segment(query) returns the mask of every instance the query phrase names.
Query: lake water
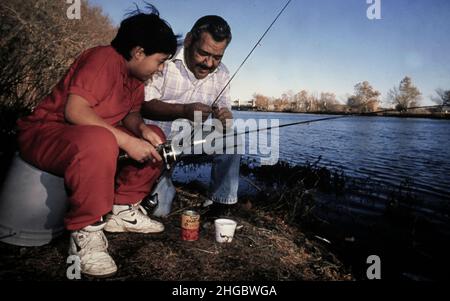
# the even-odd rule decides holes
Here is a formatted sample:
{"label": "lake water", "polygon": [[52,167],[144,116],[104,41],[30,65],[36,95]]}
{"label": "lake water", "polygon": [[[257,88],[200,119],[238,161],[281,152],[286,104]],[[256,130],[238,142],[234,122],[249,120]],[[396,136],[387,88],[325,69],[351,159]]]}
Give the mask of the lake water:
{"label": "lake water", "polygon": [[[321,157],[320,164],[329,168],[343,170],[348,176],[363,178],[369,178],[388,185],[397,185],[408,178],[413,182],[413,191],[433,201],[450,201],[450,120],[441,120],[410,118],[362,117],[352,116],[351,117],[283,128],[280,129],[280,159],[295,164],[304,164],[308,161],[313,163]],[[235,112],[235,117],[244,119],[254,118],[279,119],[281,124],[324,118],[328,115],[245,112]]]}
{"label": "lake water", "polygon": [[[450,201],[450,121],[414,118],[374,117],[351,117],[283,128],[279,129],[279,159],[294,164],[303,165],[307,162],[315,162],[320,158],[319,164],[328,168],[343,171],[349,179],[369,179],[372,184],[370,198],[360,195],[355,197],[328,195],[320,195],[318,199],[321,205],[319,213],[329,225],[314,231],[332,241],[334,246],[341,248],[356,272],[364,280],[365,270],[365,258],[371,254],[379,254],[387,264],[384,265],[385,277],[393,279],[447,279],[449,275],[438,272],[445,266],[450,267],[448,240],[450,239],[450,219],[449,215]],[[379,190],[394,188],[406,180],[411,180],[409,188],[423,203],[413,209],[429,222],[424,222],[422,218],[409,219],[400,212],[392,214],[385,211],[386,202]],[[328,115],[245,112],[234,112],[235,118],[246,119],[278,119],[281,124],[324,118]],[[175,169],[174,179],[182,183],[197,180],[205,184],[209,183],[209,165],[202,166],[192,169],[181,165]],[[240,190],[253,187],[243,180],[240,185]],[[329,206],[338,209],[330,213],[325,209]]]}
{"label": "lake water", "polygon": [[[366,178],[389,187],[398,185],[408,179],[412,183],[411,190],[430,204],[434,203],[450,202],[450,121],[443,120],[412,118],[378,117],[366,117],[352,116],[350,117],[282,128],[279,129],[279,160],[302,165],[308,162],[315,162],[320,158],[319,164],[328,168],[344,171],[347,176],[358,178]],[[289,123],[330,117],[326,115],[298,114],[235,111],[233,117],[244,120],[253,119],[278,119],[280,125]],[[207,182],[209,176],[208,172],[201,171],[190,175],[177,170],[174,177],[182,182],[196,179]]]}

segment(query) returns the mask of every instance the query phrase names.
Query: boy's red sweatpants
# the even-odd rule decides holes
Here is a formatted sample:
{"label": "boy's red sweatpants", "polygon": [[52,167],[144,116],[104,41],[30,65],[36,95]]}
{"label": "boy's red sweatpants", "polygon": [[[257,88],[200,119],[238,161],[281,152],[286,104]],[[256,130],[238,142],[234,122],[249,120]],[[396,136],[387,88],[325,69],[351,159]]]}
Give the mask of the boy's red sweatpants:
{"label": "boy's red sweatpants", "polygon": [[[163,166],[161,162],[140,164],[131,160],[116,173],[119,148],[115,136],[108,129],[97,126],[73,125],[58,123],[46,123],[37,127],[29,128],[19,134],[19,146],[22,158],[42,170],[64,177],[69,199],[70,209],[65,218],[65,225],[68,230],[78,230],[99,221],[101,217],[111,211],[113,204],[135,204],[148,195],[155,181],[159,177]],[[157,126],[149,126],[165,141],[165,135]],[[125,129],[118,128],[129,133]]]}

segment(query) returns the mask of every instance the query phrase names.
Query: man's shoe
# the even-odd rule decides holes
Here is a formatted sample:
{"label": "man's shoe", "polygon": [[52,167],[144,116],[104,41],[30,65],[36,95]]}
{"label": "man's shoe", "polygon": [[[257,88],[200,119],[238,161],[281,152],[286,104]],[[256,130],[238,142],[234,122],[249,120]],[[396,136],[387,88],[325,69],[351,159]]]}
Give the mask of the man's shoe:
{"label": "man's shoe", "polygon": [[151,219],[147,214],[144,208],[138,204],[134,205],[114,205],[112,211],[106,218],[106,222],[105,231],[112,232],[125,232],[148,233],[158,233],[164,231],[164,225],[161,223]]}
{"label": "man's shoe", "polygon": [[205,220],[208,219],[213,219],[226,217],[230,217],[232,214],[232,210],[236,207],[235,204],[229,204],[213,203],[209,205],[205,207],[204,207],[202,216]]}
{"label": "man's shoe", "polygon": [[107,251],[108,243],[103,231],[106,223],[100,223],[102,224],[88,226],[80,230],[71,232],[69,254],[72,255],[78,256],[80,260],[80,264],[81,272],[86,275],[96,277],[108,277],[113,275],[117,272],[117,267],[114,261],[108,253]]}

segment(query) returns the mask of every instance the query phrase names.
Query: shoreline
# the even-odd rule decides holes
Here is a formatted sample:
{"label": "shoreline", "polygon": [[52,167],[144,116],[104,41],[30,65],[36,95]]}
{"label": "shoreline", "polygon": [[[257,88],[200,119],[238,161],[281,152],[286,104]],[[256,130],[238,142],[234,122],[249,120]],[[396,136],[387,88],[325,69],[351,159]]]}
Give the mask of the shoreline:
{"label": "shoreline", "polygon": [[265,111],[257,110],[246,108],[240,108],[232,107],[232,110],[238,112],[244,112],[267,113],[294,114],[322,115],[334,115],[366,117],[385,117],[410,118],[431,119],[446,120],[450,120],[450,113],[403,113],[399,112],[379,113],[362,113],[340,112],[323,112],[319,111],[315,112],[304,112],[282,111]]}
{"label": "shoreline", "polygon": [[[335,254],[330,247],[311,237],[295,226],[285,223],[282,215],[265,210],[255,202],[251,205],[250,200],[236,206],[228,216],[240,224],[235,234],[232,242],[228,244],[220,244],[215,241],[215,232],[213,224],[206,216],[202,205],[207,196],[188,186],[183,187],[177,186],[177,195],[174,201],[172,211],[167,217],[158,218],[166,227],[164,232],[156,234],[120,233],[107,233],[110,254],[120,267],[118,273],[107,281],[246,281],[352,281],[356,280],[351,271]],[[42,279],[59,281],[66,280],[66,271],[68,267],[66,263],[69,232],[65,231],[61,236],[55,238],[47,245],[36,247],[20,247],[0,242],[0,269],[2,273],[0,279],[29,280]],[[181,212],[188,209],[195,210],[202,214],[198,240],[189,242],[181,240],[180,231],[180,220]],[[85,275],[82,280],[95,280]],[[41,261],[44,256],[47,261]]]}
{"label": "shoreline", "polygon": [[[439,264],[446,266],[450,264],[444,257],[449,248],[442,248],[442,242],[448,239],[450,230],[446,225],[448,220],[448,207],[421,209],[425,200],[409,190],[408,186],[379,187],[376,180],[355,179],[314,164],[303,166],[291,166],[287,164],[279,164],[275,166],[252,167],[248,165],[241,166],[242,178],[248,178],[257,189],[254,194],[245,193],[240,196],[243,206],[256,207],[281,216],[288,225],[297,227],[312,240],[323,240],[329,251],[342,261],[345,267],[350,269],[356,280],[365,280],[365,260],[368,254],[377,254],[390,263],[385,266],[385,278],[393,280],[429,279],[447,279],[438,268]],[[187,183],[176,183],[197,192],[206,193],[207,187],[197,179]],[[202,163],[198,162],[188,162],[183,168]],[[417,264],[410,265],[411,261]],[[382,194],[384,198],[378,199]]]}

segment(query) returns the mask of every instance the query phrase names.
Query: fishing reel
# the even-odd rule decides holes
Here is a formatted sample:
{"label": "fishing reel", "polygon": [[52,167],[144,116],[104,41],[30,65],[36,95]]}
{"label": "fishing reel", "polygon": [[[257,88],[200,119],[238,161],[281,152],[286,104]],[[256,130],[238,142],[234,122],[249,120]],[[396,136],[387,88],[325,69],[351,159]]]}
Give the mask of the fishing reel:
{"label": "fishing reel", "polygon": [[178,153],[176,151],[171,142],[172,141],[168,141],[156,147],[156,149],[160,155],[163,159],[167,170],[170,170],[173,164],[176,162]]}
{"label": "fishing reel", "polygon": [[141,204],[148,213],[158,217],[165,217],[170,213],[172,202],[176,194],[176,190],[170,178],[172,173],[171,170],[177,159],[177,156],[182,152],[177,152],[170,141],[168,141],[156,147],[156,149],[162,158],[163,158],[166,169],[157,180],[151,192],[142,200]]}
{"label": "fishing reel", "polygon": [[[163,158],[165,166],[167,170],[170,170],[177,159],[177,156],[182,152],[177,152],[170,141],[168,141],[164,143],[160,145],[159,145],[155,148],[162,158]],[[129,158],[128,154],[124,153],[124,154],[119,155],[119,160],[124,160],[129,159]]]}

